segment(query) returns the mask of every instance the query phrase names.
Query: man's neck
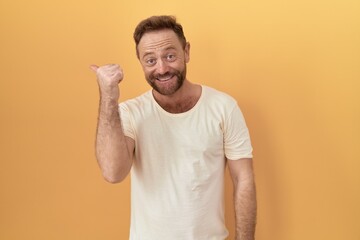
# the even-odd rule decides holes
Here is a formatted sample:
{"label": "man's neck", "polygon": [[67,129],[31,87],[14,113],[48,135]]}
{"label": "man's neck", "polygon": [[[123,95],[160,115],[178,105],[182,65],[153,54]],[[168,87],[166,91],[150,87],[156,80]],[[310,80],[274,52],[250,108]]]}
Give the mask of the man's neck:
{"label": "man's neck", "polygon": [[181,88],[177,90],[174,94],[170,95],[162,95],[157,92],[153,89],[153,94],[154,98],[161,107],[166,111],[170,113],[182,113],[188,111],[194,107],[198,101],[201,95],[202,90],[201,86],[192,83],[187,80],[185,80]]}

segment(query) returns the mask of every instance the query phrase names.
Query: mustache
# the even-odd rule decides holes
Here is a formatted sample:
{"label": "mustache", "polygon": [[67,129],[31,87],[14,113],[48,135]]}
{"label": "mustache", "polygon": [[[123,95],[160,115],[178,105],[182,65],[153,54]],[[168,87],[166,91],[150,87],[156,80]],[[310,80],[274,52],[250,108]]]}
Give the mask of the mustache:
{"label": "mustache", "polygon": [[153,77],[158,78],[166,78],[170,77],[174,75],[176,75],[176,73],[167,72],[164,74],[158,74]]}
{"label": "mustache", "polygon": [[181,74],[180,72],[176,71],[169,71],[163,74],[157,74],[151,75],[151,79],[153,80],[161,78],[166,78],[170,77],[174,75],[179,77]]}

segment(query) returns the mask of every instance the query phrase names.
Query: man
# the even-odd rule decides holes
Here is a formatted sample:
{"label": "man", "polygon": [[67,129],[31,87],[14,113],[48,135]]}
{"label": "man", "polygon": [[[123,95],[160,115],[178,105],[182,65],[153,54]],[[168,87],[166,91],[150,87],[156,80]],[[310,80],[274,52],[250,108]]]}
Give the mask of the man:
{"label": "man", "polygon": [[224,240],[229,235],[224,223],[224,170],[227,162],[234,184],[234,199],[236,215],[236,240],[254,240],[256,209],[256,198],[252,162],[252,149],[247,127],[236,101],[229,96],[212,88],[192,83],[186,78],[186,66],[190,58],[190,45],[186,40],[181,26],[172,16],[155,16],[141,21],[135,30],[134,36],[137,56],[141,64],[147,81],[153,89],[138,97],[118,104],[119,92],[118,84],[124,77],[119,65],[112,64],[99,67],[95,65],[90,66],[97,74],[100,91],[100,102],[96,144],[96,154],[99,165],[106,180],[112,183],[121,182],[131,170],[131,217],[130,240]]}

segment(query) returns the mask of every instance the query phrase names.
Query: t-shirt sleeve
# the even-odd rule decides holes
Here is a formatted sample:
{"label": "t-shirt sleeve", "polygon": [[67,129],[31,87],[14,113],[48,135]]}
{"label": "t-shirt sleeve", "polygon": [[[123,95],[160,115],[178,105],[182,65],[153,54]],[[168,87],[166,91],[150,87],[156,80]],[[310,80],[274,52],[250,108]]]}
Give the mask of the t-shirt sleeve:
{"label": "t-shirt sleeve", "polygon": [[225,156],[230,160],[236,160],[244,158],[253,158],[252,151],[252,147],[249,132],[243,115],[240,109],[236,103],[228,115],[225,120],[224,127],[224,140]]}
{"label": "t-shirt sleeve", "polygon": [[126,104],[124,103],[120,103],[119,106],[119,112],[122,125],[122,128],[124,132],[124,135],[129,137],[133,139],[135,139],[135,134],[134,129],[132,126],[130,114],[129,110]]}

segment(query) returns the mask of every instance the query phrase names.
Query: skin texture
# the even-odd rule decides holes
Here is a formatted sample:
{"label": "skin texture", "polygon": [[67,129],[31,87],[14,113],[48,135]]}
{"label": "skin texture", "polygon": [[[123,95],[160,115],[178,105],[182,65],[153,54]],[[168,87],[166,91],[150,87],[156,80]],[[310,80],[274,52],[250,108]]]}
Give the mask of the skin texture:
{"label": "skin texture", "polygon": [[98,123],[96,137],[96,143],[95,147],[96,151],[96,156],[104,177],[109,183],[116,183],[121,181],[126,177],[130,170],[132,165],[134,148],[135,144],[133,139],[125,136],[121,127],[121,119],[119,115],[118,106],[119,90],[118,85],[123,78],[123,73],[119,66],[120,65],[112,64],[99,67],[92,64],[91,69],[96,72],[98,81],[100,95]]}
{"label": "skin texture", "polygon": [[253,169],[252,159],[240,159],[235,161],[231,160],[227,160],[234,187],[234,203],[236,222],[236,233],[235,240],[254,240],[255,238],[256,213],[257,209],[256,198],[256,193]]}
{"label": "skin texture", "polygon": [[[186,65],[190,59],[190,44],[186,43],[184,48],[176,34],[171,30],[159,30],[145,33],[138,44],[138,56],[147,82],[152,86],[154,98],[163,109],[171,113],[181,113],[190,110],[197,102],[201,95],[201,86],[191,83],[186,77]],[[119,65],[112,64],[99,67],[93,64],[91,68],[97,75],[100,94],[99,114],[96,141],[96,156],[104,177],[108,182],[115,183],[122,181],[130,171],[133,161],[133,156],[135,145],[134,140],[124,135],[121,126],[121,117],[118,110],[119,89],[118,84],[123,80],[123,73]],[[236,240],[254,240],[256,213],[256,197],[252,163],[252,159],[241,159],[235,161],[227,160],[234,185],[234,198],[236,221]]]}

